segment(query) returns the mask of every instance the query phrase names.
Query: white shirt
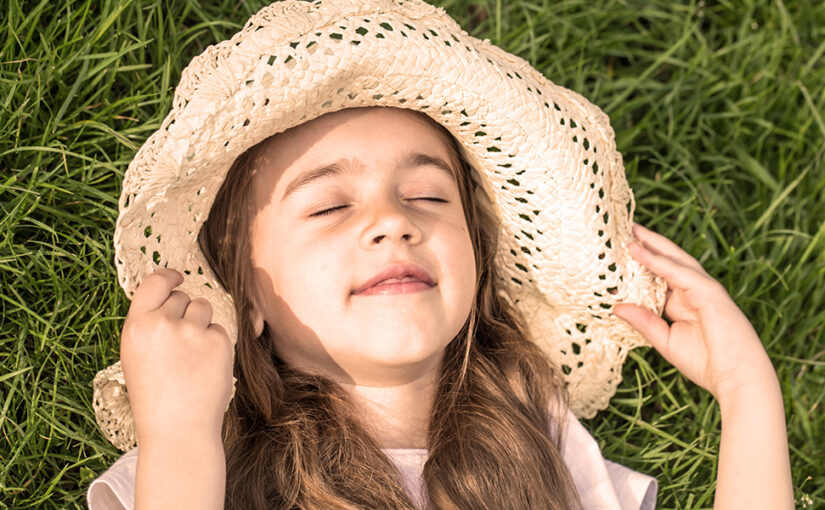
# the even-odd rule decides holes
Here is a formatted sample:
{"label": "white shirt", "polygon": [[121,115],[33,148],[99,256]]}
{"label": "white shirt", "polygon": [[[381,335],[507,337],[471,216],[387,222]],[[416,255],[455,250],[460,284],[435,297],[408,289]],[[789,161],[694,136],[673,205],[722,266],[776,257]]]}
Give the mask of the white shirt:
{"label": "white shirt", "polygon": [[[658,486],[656,479],[603,458],[596,441],[575,417],[569,409],[567,431],[562,453],[566,465],[571,473],[585,510],[654,510]],[[138,446],[120,457],[111,467],[92,482],[87,491],[87,501],[90,510],[132,510],[134,506],[135,486]],[[383,449],[389,458],[394,461],[402,475],[408,492],[420,508],[425,497],[420,476],[427,457],[427,449]]]}

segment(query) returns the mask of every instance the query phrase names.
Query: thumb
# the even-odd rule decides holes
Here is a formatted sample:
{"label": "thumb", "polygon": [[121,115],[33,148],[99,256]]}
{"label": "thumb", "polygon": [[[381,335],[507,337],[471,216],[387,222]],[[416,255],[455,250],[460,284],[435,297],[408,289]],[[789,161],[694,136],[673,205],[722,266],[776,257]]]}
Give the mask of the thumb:
{"label": "thumb", "polygon": [[666,359],[672,363],[668,349],[668,339],[670,332],[670,328],[665,320],[647,309],[631,303],[620,303],[613,306],[613,314],[628,323],[642,335]]}

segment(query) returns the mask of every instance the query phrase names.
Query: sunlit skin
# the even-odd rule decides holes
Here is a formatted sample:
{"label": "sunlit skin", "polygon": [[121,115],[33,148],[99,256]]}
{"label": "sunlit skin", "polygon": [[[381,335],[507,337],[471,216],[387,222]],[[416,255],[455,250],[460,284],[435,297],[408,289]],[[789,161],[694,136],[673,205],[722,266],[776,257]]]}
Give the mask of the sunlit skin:
{"label": "sunlit skin", "polygon": [[[255,208],[251,229],[251,258],[255,281],[253,323],[258,335],[266,324],[273,333],[279,354],[289,363],[307,372],[323,374],[344,385],[363,407],[366,422],[372,424],[384,447],[423,447],[430,404],[444,349],[464,325],[471,309],[476,273],[473,250],[456,181],[449,173],[428,164],[396,169],[395,161],[410,151],[437,157],[454,168],[446,146],[434,128],[408,111],[378,107],[341,110],[312,120],[273,137],[253,165],[252,198]],[[413,283],[392,286],[370,294],[353,294],[354,290],[387,266],[410,262],[422,266],[436,282],[432,288]],[[322,177],[284,196],[289,184],[312,169],[340,160],[353,163],[361,170]]]}

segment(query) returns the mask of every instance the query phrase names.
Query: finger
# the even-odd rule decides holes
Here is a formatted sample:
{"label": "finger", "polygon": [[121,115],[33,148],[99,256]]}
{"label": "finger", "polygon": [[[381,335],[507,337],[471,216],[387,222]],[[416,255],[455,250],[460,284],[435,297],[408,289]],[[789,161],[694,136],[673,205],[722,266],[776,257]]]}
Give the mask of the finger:
{"label": "finger", "polygon": [[228,334],[226,331],[220,324],[216,323],[210,323],[207,329],[215,331],[228,342],[230,341]]}
{"label": "finger", "polygon": [[212,311],[210,303],[204,298],[197,298],[190,301],[187,306],[183,316],[186,320],[190,321],[204,328],[209,326],[212,316]]}
{"label": "finger", "polygon": [[708,274],[699,262],[685,250],[665,236],[633,222],[633,233],[637,240],[641,241],[647,248],[653,251],[670,257],[678,261],[683,264],[709,276]]}
{"label": "finger", "polygon": [[647,309],[631,303],[622,303],[614,305],[613,314],[628,323],[641,334],[645,338],[669,361],[668,356],[669,355],[667,347],[670,328],[666,321]]}
{"label": "finger", "polygon": [[653,272],[666,280],[669,287],[673,289],[681,289],[693,293],[698,291],[703,294],[710,289],[710,284],[715,281],[705,273],[684,265],[664,255],[657,254],[634,242],[630,247],[631,256]]}
{"label": "finger", "polygon": [[[692,381],[696,382],[697,372],[697,367],[704,366],[706,357],[705,351],[695,336],[690,333],[679,335],[678,329],[692,326],[682,323],[674,323],[671,327],[662,319],[650,311],[637,305],[628,303],[623,303],[614,306],[614,315],[625,321],[646,338],[662,357],[675,367]],[[677,336],[683,340],[677,343],[672,340]]]}
{"label": "finger", "polygon": [[167,300],[173,288],[179,285],[183,282],[183,275],[175,270],[167,268],[161,268],[144,278],[140,283],[133,294],[130,309],[141,314],[158,308]]}
{"label": "finger", "polygon": [[232,346],[232,342],[229,338],[229,334],[226,331],[221,325],[216,322],[212,322],[206,329],[217,332],[217,333],[229,347],[231,350]]}
{"label": "finger", "polygon": [[189,296],[185,292],[178,290],[173,290],[163,304],[158,309],[165,315],[172,318],[182,318],[184,315],[191,301]]}

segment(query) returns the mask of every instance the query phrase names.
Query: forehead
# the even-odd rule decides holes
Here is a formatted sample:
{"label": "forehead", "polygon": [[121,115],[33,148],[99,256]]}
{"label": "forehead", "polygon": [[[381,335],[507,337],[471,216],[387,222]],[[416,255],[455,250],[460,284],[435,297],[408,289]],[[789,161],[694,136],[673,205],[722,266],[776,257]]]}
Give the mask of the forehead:
{"label": "forehead", "polygon": [[351,108],[329,113],[289,129],[272,137],[261,144],[252,159],[252,169],[257,199],[269,201],[271,197],[283,194],[289,182],[306,172],[342,159],[360,161],[369,169],[392,168],[400,155],[412,152],[422,153],[442,159],[455,169],[455,164],[448,143],[438,125],[423,114],[415,111],[388,107],[368,107],[364,108]]}

